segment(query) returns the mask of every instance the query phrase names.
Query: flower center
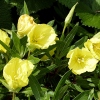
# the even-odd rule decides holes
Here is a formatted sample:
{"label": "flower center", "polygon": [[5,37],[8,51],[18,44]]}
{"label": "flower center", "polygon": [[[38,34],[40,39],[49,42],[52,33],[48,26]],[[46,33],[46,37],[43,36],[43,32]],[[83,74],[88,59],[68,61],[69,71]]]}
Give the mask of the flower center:
{"label": "flower center", "polygon": [[80,57],[78,57],[77,62],[79,63],[83,63],[84,62],[84,58]]}
{"label": "flower center", "polygon": [[37,42],[37,40],[35,39],[33,39],[32,42]]}

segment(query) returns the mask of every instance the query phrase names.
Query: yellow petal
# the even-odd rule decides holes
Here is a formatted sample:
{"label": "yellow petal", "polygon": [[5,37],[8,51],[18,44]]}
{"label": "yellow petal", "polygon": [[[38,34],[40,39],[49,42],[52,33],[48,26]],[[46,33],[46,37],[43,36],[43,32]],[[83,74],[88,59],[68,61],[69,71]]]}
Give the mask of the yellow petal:
{"label": "yellow petal", "polygon": [[32,72],[34,68],[34,66],[30,61],[26,60],[22,60],[18,58],[12,58],[4,67],[3,71],[3,75],[9,86],[12,90],[17,90],[15,89],[23,87],[27,85],[28,85],[28,78],[29,76]]}
{"label": "yellow petal", "polygon": [[26,14],[22,15],[21,15],[18,20],[17,29],[18,30],[17,33],[19,38],[21,38],[27,35],[30,31],[32,27],[36,24],[33,19],[34,18]]}
{"label": "yellow petal", "polygon": [[95,70],[96,66],[96,65],[98,62],[98,60],[94,58],[94,57],[91,53],[87,48],[85,48],[79,49],[78,47],[70,51],[69,52],[67,55],[68,58],[70,58],[68,64],[69,69],[72,70],[73,73],[75,74],[79,74],[79,75],[87,71],[87,72],[91,72]]}
{"label": "yellow petal", "polygon": [[57,35],[56,34],[53,28],[50,26],[46,24],[36,24],[29,33],[28,36],[28,46],[32,48],[33,46],[33,48],[42,49],[47,49],[51,44],[52,46],[52,44],[55,40]]}
{"label": "yellow petal", "polygon": [[100,60],[100,39],[96,38],[90,38],[92,39],[88,39],[84,44],[86,48],[88,48],[93,55],[96,59]]}
{"label": "yellow petal", "polygon": [[[9,38],[7,33],[1,30],[0,31],[0,40],[6,44],[8,46],[9,46],[10,40],[10,38]],[[0,51],[5,52],[6,54],[6,50],[0,43]]]}

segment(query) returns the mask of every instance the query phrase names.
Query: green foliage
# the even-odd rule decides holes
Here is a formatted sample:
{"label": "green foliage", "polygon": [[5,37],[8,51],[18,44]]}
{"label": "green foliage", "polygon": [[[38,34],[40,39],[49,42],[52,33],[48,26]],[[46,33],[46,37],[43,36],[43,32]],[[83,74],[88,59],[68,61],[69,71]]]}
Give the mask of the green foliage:
{"label": "green foliage", "polygon": [[[15,93],[16,95],[15,100],[22,100],[20,99],[27,100],[98,100],[98,98],[97,94],[100,90],[100,63],[99,61],[96,67],[96,69],[92,72],[86,72],[80,75],[74,75],[70,69],[69,68],[68,64],[69,60],[66,56],[68,52],[72,49],[77,47],[81,48],[84,47],[84,43],[95,34],[100,31],[100,0],[1,0],[0,3],[0,28],[4,30],[8,35],[11,39],[9,46],[0,40],[0,46],[2,45],[7,51],[8,52],[4,53],[0,51],[0,100],[12,99],[12,94],[10,90],[9,92],[9,87],[3,77],[3,70],[4,66],[8,63],[11,58],[16,57],[29,60],[35,66],[33,71],[29,78],[29,83],[27,86],[23,87]],[[19,16],[23,14],[27,14],[33,17],[35,22],[40,24],[44,23],[49,25],[53,27],[59,39],[56,39],[56,43],[48,48],[46,49],[35,49],[32,53],[29,49],[27,45],[27,36],[24,37],[20,39],[17,35],[17,24]],[[78,5],[76,6],[74,14],[71,21],[65,30],[63,36],[62,36],[64,25],[64,21],[67,15],[71,8],[78,1]],[[54,53],[52,56],[49,52],[53,49],[55,49]],[[46,60],[42,60],[40,59],[45,56],[48,58]],[[98,37],[99,39],[99,35],[97,35]]]}
{"label": "green foliage", "polygon": [[79,2],[79,0],[58,0],[59,2],[66,6],[70,8],[77,2]]}
{"label": "green foliage", "polygon": [[77,7],[77,11],[76,9],[77,14],[76,12],[77,16],[79,16],[80,19],[83,19],[81,20],[84,25],[91,27],[99,28],[100,30],[100,24],[99,26],[100,20],[100,16],[99,12],[100,8],[99,10],[100,6],[100,4],[99,0],[90,1],[90,2],[87,0],[86,0],[79,2],[79,5]]}
{"label": "green foliage", "polygon": [[[60,97],[61,99],[60,95],[61,97],[60,92],[61,87],[64,85],[64,84],[66,80],[69,76],[70,75],[70,71],[66,72],[62,78],[60,80],[55,90],[55,92],[53,100],[59,100]],[[68,89],[68,86],[67,87]]]}
{"label": "green foliage", "polygon": [[[30,0],[7,0],[5,1],[13,5],[13,6],[17,6],[20,10],[23,6],[24,5],[24,1],[25,1],[27,5],[30,12],[36,12],[43,9],[50,7],[53,3],[54,2],[56,1],[54,0],[47,0],[49,1],[45,0],[40,0],[42,1],[38,0],[35,1],[33,0],[28,1]],[[45,6],[44,7],[44,5],[45,5]]]}
{"label": "green foliage", "polygon": [[29,78],[29,83],[32,89],[34,95],[36,99],[37,100],[41,100],[41,99],[43,95],[43,93],[41,89],[40,85],[35,77],[31,75]]}
{"label": "green foliage", "polygon": [[3,1],[5,0],[0,0],[0,28],[6,28],[10,29],[12,24],[11,21],[11,15],[10,6],[5,2]]}

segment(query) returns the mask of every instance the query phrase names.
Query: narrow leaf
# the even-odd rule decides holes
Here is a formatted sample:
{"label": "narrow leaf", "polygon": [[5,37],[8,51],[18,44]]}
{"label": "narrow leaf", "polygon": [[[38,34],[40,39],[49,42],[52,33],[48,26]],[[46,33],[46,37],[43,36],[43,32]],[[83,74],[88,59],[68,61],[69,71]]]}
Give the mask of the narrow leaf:
{"label": "narrow leaf", "polygon": [[85,36],[83,37],[74,43],[75,48],[76,47],[80,47],[80,48],[84,46],[84,42],[88,39],[88,36]]}
{"label": "narrow leaf", "polygon": [[60,90],[59,92],[60,89],[64,84],[66,80],[69,76],[71,72],[72,71],[69,71],[64,74],[64,75],[60,80],[55,90],[54,96],[53,100],[59,100]]}
{"label": "narrow leaf", "polygon": [[10,48],[4,43],[0,40],[0,44],[6,49],[9,54],[11,54],[11,56],[16,57],[20,57],[20,55]]}
{"label": "narrow leaf", "polygon": [[73,100],[88,100],[89,95],[90,91],[88,90],[86,91],[85,91],[76,96]]}
{"label": "narrow leaf", "polygon": [[42,77],[46,74],[50,72],[56,68],[58,67],[54,64],[52,65],[47,67],[40,70],[39,74],[36,76],[38,79]]}
{"label": "narrow leaf", "polygon": [[37,80],[32,74],[29,78],[29,85],[30,85],[33,92],[34,96],[36,100],[41,100],[41,98],[43,95],[43,93],[41,89],[40,85]]}
{"label": "narrow leaf", "polygon": [[29,60],[34,64],[38,63],[40,60],[40,59],[31,55],[28,57],[28,61]]}
{"label": "narrow leaf", "polygon": [[12,39],[15,47],[18,52],[20,53],[20,47],[21,49],[20,44],[20,40],[17,36],[15,32],[12,32]]}
{"label": "narrow leaf", "polygon": [[74,37],[77,32],[78,28],[78,22],[74,27],[66,37],[64,40],[64,43],[61,48],[60,55],[59,54],[60,58],[64,56],[66,55],[64,54],[68,53],[65,51],[69,48],[68,47],[72,41]]}
{"label": "narrow leaf", "polygon": [[88,99],[89,100],[93,100],[94,94],[94,89],[92,89],[89,94]]}
{"label": "narrow leaf", "polygon": [[52,20],[47,23],[47,24],[51,26],[53,26],[55,21],[56,20]]}
{"label": "narrow leaf", "polygon": [[70,100],[70,96],[68,92],[64,97],[63,100]]}
{"label": "narrow leaf", "polygon": [[20,15],[24,14],[28,14],[29,16],[29,13],[27,5],[25,1],[24,2],[24,6],[21,11],[20,14]]}

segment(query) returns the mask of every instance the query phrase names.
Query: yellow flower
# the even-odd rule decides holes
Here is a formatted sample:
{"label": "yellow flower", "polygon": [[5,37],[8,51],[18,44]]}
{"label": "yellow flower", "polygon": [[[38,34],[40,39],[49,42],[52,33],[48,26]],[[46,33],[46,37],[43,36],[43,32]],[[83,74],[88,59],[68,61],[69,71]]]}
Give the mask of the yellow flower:
{"label": "yellow flower", "polygon": [[30,61],[26,60],[22,60],[18,58],[12,58],[4,67],[3,71],[3,75],[7,83],[11,89],[11,90],[15,90],[19,88],[21,88],[27,85],[28,85],[28,78],[29,76],[32,72],[34,68],[34,66]]}
{"label": "yellow flower", "polygon": [[[10,38],[9,38],[7,33],[1,30],[0,31],[0,40],[3,42],[8,46],[9,46],[10,40]],[[6,50],[0,43],[0,50],[1,52],[5,52],[6,54]]]}
{"label": "yellow flower", "polygon": [[88,48],[93,55],[96,59],[100,60],[100,39],[95,37],[92,38],[87,40],[84,44],[86,48]]}
{"label": "yellow flower", "polygon": [[53,28],[50,26],[46,24],[36,24],[29,33],[28,36],[28,44],[27,44],[31,51],[33,48],[33,50],[37,48],[38,49],[47,49],[51,44],[52,46],[52,44],[55,40],[57,35],[56,34]]}
{"label": "yellow flower", "polygon": [[31,29],[36,23],[34,22],[33,17],[30,16],[26,14],[22,15],[21,15],[18,20],[17,28],[18,32],[17,33],[19,38],[21,38],[27,35]]}
{"label": "yellow flower", "polygon": [[79,49],[78,47],[74,49],[68,52],[70,53],[67,54],[67,58],[70,58],[68,64],[70,66],[68,66],[70,70],[73,70],[71,71],[75,74],[79,74],[79,75],[87,71],[87,72],[91,72],[95,70],[96,66],[96,65],[98,62],[98,60],[94,58],[94,57],[91,53],[87,48],[85,48]]}

